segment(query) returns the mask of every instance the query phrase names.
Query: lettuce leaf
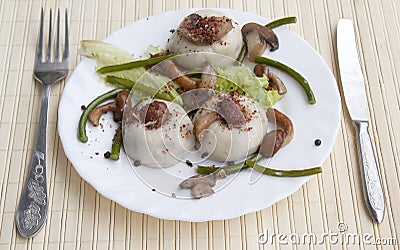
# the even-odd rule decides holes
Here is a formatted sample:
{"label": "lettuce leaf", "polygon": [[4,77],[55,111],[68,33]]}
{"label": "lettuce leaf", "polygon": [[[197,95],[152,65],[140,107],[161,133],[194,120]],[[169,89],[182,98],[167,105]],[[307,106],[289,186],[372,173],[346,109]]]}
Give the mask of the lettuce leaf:
{"label": "lettuce leaf", "polygon": [[133,60],[133,55],[129,53],[114,45],[104,42],[100,41],[88,40],[82,40],[81,43],[81,47],[79,51],[80,55],[96,60],[98,67],[115,64],[120,64],[129,62]]}
{"label": "lettuce leaf", "polygon": [[[90,40],[81,41],[80,55],[96,60],[97,68],[108,65],[112,65],[126,63],[130,62],[134,60],[134,56],[122,49],[116,46],[106,42]],[[109,76],[125,79],[135,83],[146,73],[146,70],[142,67],[131,69],[103,74],[99,74],[99,77],[105,81],[106,77]],[[164,79],[149,79],[149,76],[145,76],[148,80],[140,80],[140,81],[157,90],[164,84],[167,82],[169,82]],[[147,51],[141,56],[140,60],[149,58],[152,54],[156,54],[164,51],[161,47],[157,46],[149,45]]]}
{"label": "lettuce leaf", "polygon": [[242,94],[247,94],[251,98],[259,103],[261,107],[265,109],[273,105],[280,100],[282,96],[278,94],[277,90],[273,90],[267,91],[266,89],[268,86],[268,80],[266,76],[260,77],[255,77],[247,67],[236,66],[230,68],[224,69],[218,68],[216,69],[218,76],[216,84],[215,90],[226,93],[233,92],[238,92]]}
{"label": "lettuce leaf", "polygon": [[[261,107],[265,109],[270,106],[274,105],[281,97],[276,90],[267,91],[268,84],[268,80],[266,76],[262,77],[255,77],[247,67],[236,66],[226,69],[216,68],[218,79],[216,85],[215,90],[226,93],[233,92],[238,92],[242,94],[246,94],[251,98],[259,103]],[[134,56],[131,54],[116,46],[105,42],[88,40],[83,40],[81,43],[80,54],[89,58],[96,60],[98,67],[109,65],[126,63],[134,60]],[[160,75],[146,74],[146,70],[142,67],[133,69],[103,74],[99,74],[100,78],[105,82],[105,77],[110,76],[125,79],[133,83],[139,82],[144,85],[151,88],[156,92],[160,90],[163,92],[172,92],[166,89],[166,85],[171,79]],[[164,51],[161,47],[149,45],[147,51],[141,56],[140,60],[148,58],[153,54],[156,54]],[[139,100],[149,96],[139,91],[134,91],[135,95]]]}

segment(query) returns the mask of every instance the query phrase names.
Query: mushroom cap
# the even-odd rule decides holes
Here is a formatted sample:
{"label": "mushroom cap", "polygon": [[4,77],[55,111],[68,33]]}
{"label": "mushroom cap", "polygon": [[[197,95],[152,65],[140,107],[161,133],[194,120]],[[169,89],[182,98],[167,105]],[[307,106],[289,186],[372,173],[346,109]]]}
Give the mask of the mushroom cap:
{"label": "mushroom cap", "polygon": [[268,44],[271,46],[270,52],[277,50],[279,47],[279,43],[278,38],[272,29],[270,29],[265,26],[252,22],[251,22],[244,25],[241,30],[243,38],[247,45],[248,51],[249,60],[253,61],[256,56],[263,54]]}
{"label": "mushroom cap", "polygon": [[279,130],[273,130],[267,133],[264,137],[259,150],[260,154],[264,156],[265,157],[271,157],[281,148],[283,143],[285,139],[285,133],[283,130],[277,129]]}
{"label": "mushroom cap", "polygon": [[188,40],[194,44],[203,45],[212,44],[217,41],[228,33],[233,27],[231,19],[225,16],[214,16],[216,15],[204,16],[204,17],[196,13],[192,13],[184,18],[180,25],[180,30],[179,28],[177,32],[181,34]]}
{"label": "mushroom cap", "polygon": [[282,142],[282,147],[286,145],[293,139],[294,133],[294,126],[290,118],[278,110],[274,108],[268,108],[266,114],[267,118],[271,121],[275,123],[281,128],[282,128],[285,133],[285,137],[283,143]]}
{"label": "mushroom cap", "polygon": [[[193,56],[183,57],[179,58],[179,64],[183,65],[187,68],[192,69],[198,67],[202,67],[205,62],[209,62],[210,64],[219,65],[220,67],[224,67],[232,63],[232,58],[235,59],[239,54],[243,41],[240,27],[232,20],[232,29],[225,35],[210,45],[210,44],[201,45],[193,43],[177,32],[181,27],[181,24],[171,36],[166,47],[173,53],[183,54],[201,52],[206,52],[208,53],[203,53]],[[206,9],[198,11],[194,12],[202,17],[209,16],[226,17],[225,13],[213,10]],[[215,53],[229,57],[229,58],[211,56]]]}
{"label": "mushroom cap", "polygon": [[[174,103],[157,99],[157,101],[166,103],[170,114],[161,127],[153,129],[148,129],[144,123],[135,117],[126,117],[133,116],[132,112],[125,111],[125,121],[123,129],[123,137],[124,147],[127,154],[133,161],[140,161],[141,165],[152,167],[160,168],[172,166],[178,163],[180,159],[184,159],[187,154],[194,149],[196,140],[192,132],[193,128],[193,124],[182,107]],[[148,104],[153,100],[145,100],[136,105],[135,109],[139,110],[142,107]]]}

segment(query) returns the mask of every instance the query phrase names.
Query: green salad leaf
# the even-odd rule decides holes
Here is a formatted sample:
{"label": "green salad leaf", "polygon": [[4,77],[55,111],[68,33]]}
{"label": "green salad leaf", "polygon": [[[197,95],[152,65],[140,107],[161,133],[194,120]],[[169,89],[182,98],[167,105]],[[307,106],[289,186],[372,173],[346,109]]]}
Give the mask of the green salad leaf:
{"label": "green salad leaf", "polygon": [[[104,74],[97,72],[100,78],[105,82],[120,87],[136,90],[138,91],[132,91],[136,98],[140,100],[150,97],[157,96],[162,99],[174,101],[182,106],[182,100],[176,90],[167,84],[172,80],[162,75],[156,75],[148,73],[144,67],[140,67],[132,69],[112,72]],[[99,68],[104,66],[120,64],[131,62],[134,60],[133,55],[112,44],[99,41],[85,40],[81,42],[80,54],[89,58],[96,60],[97,66],[95,67]],[[144,60],[149,58],[153,55],[158,53],[165,52],[161,47],[157,46],[149,45],[147,51],[137,60]]]}
{"label": "green salad leaf", "polygon": [[216,84],[215,90],[226,93],[233,92],[238,92],[242,94],[247,94],[251,98],[259,103],[261,107],[265,109],[273,105],[280,100],[282,96],[278,94],[277,90],[265,90],[268,86],[268,80],[266,76],[261,77],[257,77],[252,74],[250,70],[246,67],[240,66],[235,66],[230,68],[224,69],[218,68],[216,69],[218,76]]}
{"label": "green salad leaf", "polygon": [[[246,94],[252,99],[258,102],[263,109],[273,105],[283,97],[275,90],[265,90],[268,86],[268,80],[266,76],[260,77],[255,77],[248,68],[243,66],[235,66],[227,69],[216,68],[218,77],[215,90],[225,93],[234,92],[238,92],[242,94]],[[168,93],[171,99],[176,99],[178,103],[181,103],[181,98],[171,83],[171,79],[164,76],[147,73],[146,69],[142,67],[132,69],[112,72],[103,74],[99,73],[100,78],[106,83],[108,78],[114,80],[109,83],[115,84],[119,81],[119,88],[122,82],[124,87],[128,87],[135,89],[135,84],[138,83],[142,87],[136,86],[137,91],[133,91],[137,99],[141,99],[149,97],[149,93]],[[133,55],[114,45],[105,42],[88,40],[83,40],[81,44],[80,54],[89,58],[95,59],[97,63],[97,67],[127,63],[133,60]],[[141,56],[139,60],[150,58],[150,56],[164,51],[161,47],[150,45],[145,53]],[[146,91],[140,91],[140,89],[146,89]],[[197,71],[191,72],[196,73]]]}
{"label": "green salad leaf", "polygon": [[[89,58],[96,60],[97,66],[95,67],[100,68],[109,65],[121,64],[131,62],[134,58],[133,54],[131,54],[120,48],[116,46],[106,42],[90,40],[82,40],[81,43],[80,54]],[[114,72],[103,74],[98,74],[103,80],[108,76],[116,77],[135,82],[147,71],[142,67],[132,69]],[[149,45],[147,51],[143,54],[139,60],[148,59],[152,54],[156,54],[164,51],[161,47],[157,46]]]}
{"label": "green salad leaf", "polygon": [[93,59],[95,59],[97,63],[97,67],[121,63],[125,63],[129,62],[133,60],[133,55],[118,47],[109,43],[104,42],[100,41],[90,40],[82,40],[81,43],[81,47],[79,51],[80,55]]}

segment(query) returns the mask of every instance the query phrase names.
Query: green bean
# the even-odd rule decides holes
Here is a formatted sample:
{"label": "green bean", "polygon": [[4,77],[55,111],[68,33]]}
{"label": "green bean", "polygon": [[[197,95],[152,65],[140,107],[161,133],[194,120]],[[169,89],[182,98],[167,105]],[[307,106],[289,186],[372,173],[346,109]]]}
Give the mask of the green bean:
{"label": "green bean", "polygon": [[105,81],[111,84],[115,85],[119,87],[128,88],[126,89],[131,89],[135,86],[135,82],[130,80],[114,76],[108,75],[105,77]]}
{"label": "green bean", "polygon": [[122,89],[118,88],[117,88],[103,94],[94,99],[86,108],[81,115],[79,122],[78,129],[78,137],[80,141],[85,143],[89,140],[86,134],[86,125],[88,117],[91,111],[101,103],[105,101],[116,97],[117,95]]}
{"label": "green bean", "polygon": [[119,87],[127,88],[131,90],[133,88],[136,90],[149,95],[152,96],[154,95],[155,98],[171,101],[173,101],[172,100],[171,96],[166,93],[159,92],[156,90],[143,84],[139,83],[126,79],[118,77],[112,76],[106,76],[106,81]]}
{"label": "green bean", "polygon": [[277,177],[297,177],[308,176],[320,173],[322,172],[322,168],[320,167],[316,167],[307,169],[295,170],[281,170],[269,168],[260,165],[252,160],[248,160],[244,163],[248,166],[264,174]]}
{"label": "green bean", "polygon": [[183,103],[182,98],[178,92],[171,86],[171,87],[166,86],[166,92],[162,92],[147,86],[143,84],[139,83],[126,79],[118,77],[112,76],[106,76],[106,81],[118,87],[123,88],[130,89],[127,91],[131,91],[131,89],[133,89],[151,96],[154,96],[155,98],[164,100],[168,101],[172,101],[176,103],[181,106],[183,106]]}
{"label": "green bean", "polygon": [[239,162],[241,163],[225,166],[221,167],[217,167],[211,166],[210,167],[206,166],[198,166],[197,168],[197,172],[203,174],[209,174],[217,171],[222,169],[223,170],[227,173],[230,174],[241,171],[242,170],[248,168],[248,166],[244,164],[246,163],[244,162]]}
{"label": "green bean", "polygon": [[122,144],[122,122],[119,122],[113,138],[112,141],[112,148],[111,150],[110,159],[114,160],[118,160],[119,159],[120,151]]}
{"label": "green bean", "polygon": [[149,59],[134,61],[122,64],[104,66],[98,69],[97,72],[103,74],[112,72],[119,71],[127,70],[135,68],[147,66],[156,64],[160,62],[170,58],[176,56],[176,54],[170,54],[164,56],[149,58]]}
{"label": "green bean", "polygon": [[[293,16],[294,17],[286,17],[279,19],[273,21],[266,24],[265,27],[272,29],[276,28],[280,26],[297,22],[297,18]],[[237,61],[241,63],[243,63],[245,57],[248,51],[247,46],[245,43],[242,47],[240,52],[236,60]]]}
{"label": "green bean", "polygon": [[236,60],[237,61],[241,63],[243,63],[245,57],[248,51],[247,46],[247,45],[248,44],[244,43],[238,56]]}
{"label": "green bean", "polygon": [[[198,166],[197,168],[197,172],[203,174],[209,174],[217,171],[223,169],[226,173],[231,174],[237,172],[238,172],[249,167],[245,163],[247,162],[245,161],[239,163],[231,165],[221,167],[209,166],[211,167],[203,166]],[[248,159],[256,162],[262,158],[263,157],[259,154],[257,154]]]}
{"label": "green bean", "polygon": [[275,20],[265,25],[265,27],[272,29],[276,28],[280,26],[288,24],[295,23],[297,22],[297,18],[294,16],[290,17],[286,17]]}
{"label": "green bean", "polygon": [[290,67],[282,63],[275,60],[264,57],[259,56],[255,58],[255,62],[258,63],[264,64],[275,67],[284,71],[293,77],[302,87],[306,93],[308,99],[308,103],[311,104],[315,104],[316,100],[314,94],[309,85],[308,81],[299,73]]}
{"label": "green bean", "polygon": [[212,167],[202,166],[198,166],[197,172],[201,174],[208,174],[213,173],[219,170],[223,170],[227,173],[230,174],[241,171],[241,170],[246,169],[250,167],[264,174],[272,176],[281,177],[296,177],[307,176],[317,174],[322,172],[321,167],[316,167],[307,169],[297,170],[280,170],[269,168],[262,166],[257,163],[259,160],[263,158],[261,154],[256,154],[256,155],[242,162],[236,164],[220,167],[210,166]]}

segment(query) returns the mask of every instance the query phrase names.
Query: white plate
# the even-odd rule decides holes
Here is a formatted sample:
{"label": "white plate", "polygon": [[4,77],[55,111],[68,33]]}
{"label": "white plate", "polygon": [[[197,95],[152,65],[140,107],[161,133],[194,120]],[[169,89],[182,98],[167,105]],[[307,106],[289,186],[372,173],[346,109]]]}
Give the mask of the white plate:
{"label": "white plate", "polygon": [[[77,138],[77,126],[81,112],[81,106],[89,103],[92,99],[110,89],[99,81],[94,71],[95,62],[84,58],[69,78],[64,90],[59,106],[58,127],[60,136],[66,155],[82,178],[92,185],[99,193],[129,209],[165,219],[192,221],[202,221],[227,219],[263,209],[290,195],[312,177],[290,178],[282,178],[263,176],[250,185],[251,170],[242,171],[236,178],[229,177],[230,182],[213,195],[199,200],[173,198],[171,194],[153,191],[151,185],[165,186],[166,189],[179,192],[178,183],[167,181],[157,177],[157,172],[162,170],[140,167],[137,171],[133,171],[123,151],[119,161],[106,160],[102,155],[110,148],[115,126],[110,116],[106,115],[102,128],[94,128],[88,124],[89,143],[83,144]],[[319,54],[299,36],[284,27],[275,28],[280,42],[280,49],[272,53],[266,52],[267,56],[288,64],[307,78],[316,96],[317,104],[311,105],[307,103],[305,93],[293,79],[285,73],[275,70],[286,84],[289,93],[275,106],[291,118],[295,127],[295,135],[292,142],[277,153],[270,162],[271,167],[285,169],[298,169],[321,166],[333,147],[340,123],[340,100],[335,80],[330,70]],[[108,37],[105,41],[112,43],[138,56],[145,52],[149,44],[164,46],[170,35],[170,29],[176,28],[184,16],[194,11],[194,9],[165,13],[140,20],[119,30]],[[247,22],[267,23],[268,19],[248,13],[225,9],[219,9],[241,25]],[[195,173],[195,169],[181,164],[171,169],[182,176],[189,176]],[[143,183],[141,174],[156,176],[153,184]],[[323,144],[317,148],[314,144],[315,139],[320,139]]]}

